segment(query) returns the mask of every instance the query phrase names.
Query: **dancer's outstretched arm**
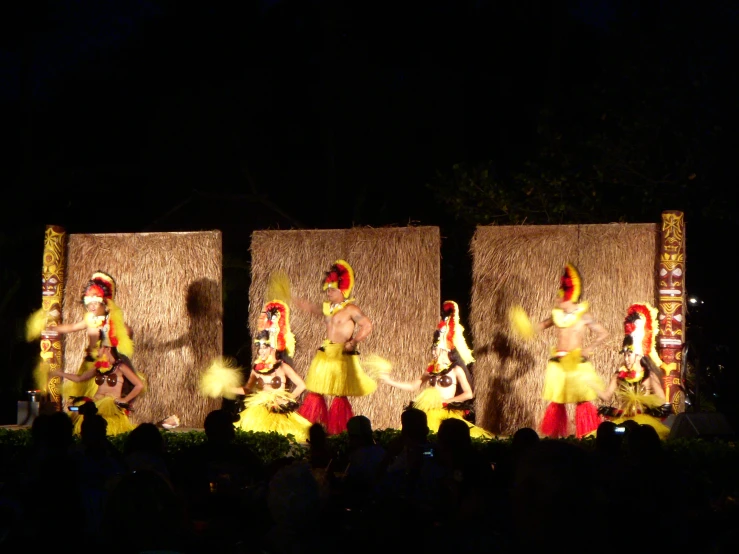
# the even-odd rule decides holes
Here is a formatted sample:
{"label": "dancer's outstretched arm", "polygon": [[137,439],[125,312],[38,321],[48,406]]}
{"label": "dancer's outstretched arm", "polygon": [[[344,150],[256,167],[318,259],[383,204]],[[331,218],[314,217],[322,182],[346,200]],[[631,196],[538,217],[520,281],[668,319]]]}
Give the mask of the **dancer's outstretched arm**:
{"label": "dancer's outstretched arm", "polygon": [[393,380],[388,374],[384,373],[380,373],[377,378],[382,382],[399,389],[407,391],[412,392],[419,390],[423,383],[426,378],[426,373],[420,378],[414,381],[410,382],[404,382]]}
{"label": "dancer's outstretched arm", "polygon": [[295,307],[302,311],[315,315],[319,316],[323,316],[323,310],[321,305],[313,303],[303,298],[299,297],[293,297],[292,301]]}
{"label": "dancer's outstretched arm", "polygon": [[83,330],[87,328],[87,324],[84,319],[78,322],[66,324],[61,324],[54,326],[45,328],[44,334],[54,336],[58,334],[65,334],[69,333]]}
{"label": "dancer's outstretched arm", "polygon": [[534,328],[537,333],[538,333],[552,326],[553,324],[553,318],[549,317],[537,323]]}
{"label": "dancer's outstretched arm", "polygon": [[257,376],[254,371],[251,371],[248,379],[245,385],[241,387],[234,388],[231,392],[238,395],[246,395],[250,394],[253,390],[256,383]]}
{"label": "dancer's outstretched arm", "polygon": [[59,377],[63,379],[67,379],[77,383],[86,381],[92,379],[95,375],[97,371],[96,369],[91,369],[81,374],[69,373],[59,370],[55,370],[49,371],[48,375],[54,377]]}

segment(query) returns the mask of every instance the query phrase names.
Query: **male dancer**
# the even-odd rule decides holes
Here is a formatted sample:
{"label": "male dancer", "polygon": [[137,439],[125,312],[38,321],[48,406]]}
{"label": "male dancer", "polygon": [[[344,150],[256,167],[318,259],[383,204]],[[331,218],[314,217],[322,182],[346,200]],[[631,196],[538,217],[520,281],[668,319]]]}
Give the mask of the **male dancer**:
{"label": "male dancer", "polygon": [[[347,397],[368,395],[376,389],[377,383],[363,372],[356,347],[371,333],[372,323],[350,297],[354,284],[354,273],[350,265],[345,260],[338,260],[332,266],[322,281],[328,299],[321,306],[297,297],[293,302],[298,309],[323,317],[326,328],[326,338],[312,360],[305,381],[308,392],[299,413],[310,421],[326,424],[328,434],[338,434],[345,430],[347,422],[354,415]],[[335,396],[329,410],[323,395]]]}
{"label": "male dancer", "polygon": [[[595,348],[608,337],[608,332],[597,322],[588,310],[588,302],[581,302],[582,282],[578,271],[574,265],[567,263],[560,281],[558,306],[553,309],[550,317],[533,326],[521,308],[514,308],[511,313],[512,323],[521,336],[528,338],[552,326],[557,329],[557,344],[548,360],[542,397],[549,402],[541,424],[541,433],[553,438],[568,436],[566,404],[576,404],[575,424],[577,437],[581,438],[595,431],[601,421],[593,401],[604,387],[589,358]],[[587,329],[595,334],[595,339],[588,347],[582,348]]]}

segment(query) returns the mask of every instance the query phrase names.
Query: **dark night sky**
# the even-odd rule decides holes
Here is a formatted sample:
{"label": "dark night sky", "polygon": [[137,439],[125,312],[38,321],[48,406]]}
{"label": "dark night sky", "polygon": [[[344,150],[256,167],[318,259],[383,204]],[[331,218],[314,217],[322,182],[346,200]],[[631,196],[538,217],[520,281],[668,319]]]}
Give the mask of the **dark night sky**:
{"label": "dark night sky", "polygon": [[[728,308],[717,276],[724,261],[724,234],[736,232],[732,217],[717,218],[706,206],[716,201],[730,214],[736,202],[724,184],[734,182],[736,101],[734,44],[739,3],[723,2],[700,7],[693,3],[617,1],[517,2],[442,0],[427,2],[249,1],[184,7],[173,1],[33,1],[19,3],[0,14],[0,99],[3,144],[1,230],[15,273],[37,276],[43,225],[63,224],[70,233],[222,229],[227,253],[246,252],[251,231],[260,228],[341,228],[353,225],[440,225],[444,236],[443,295],[461,297],[469,290],[468,244],[472,233],[435,200],[427,186],[437,171],[448,172],[454,163],[493,160],[501,174],[518,167],[533,155],[541,110],[555,110],[561,129],[586,128],[582,99],[606,73],[645,56],[660,60],[643,88],[677,113],[696,144],[712,144],[712,157],[692,160],[699,177],[678,201],[669,195],[634,222],[659,221],[661,209],[685,209],[688,228],[688,292],[705,297],[714,333],[729,337],[718,323],[718,303]],[[52,197],[57,213],[44,210],[41,197]],[[626,89],[638,105],[642,84]]]}

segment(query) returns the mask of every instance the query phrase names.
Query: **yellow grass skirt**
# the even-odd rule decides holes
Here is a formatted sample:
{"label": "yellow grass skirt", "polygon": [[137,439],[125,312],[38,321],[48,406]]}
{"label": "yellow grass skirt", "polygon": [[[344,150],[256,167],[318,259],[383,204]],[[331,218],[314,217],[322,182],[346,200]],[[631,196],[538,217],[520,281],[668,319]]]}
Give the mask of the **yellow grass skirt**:
{"label": "yellow grass skirt", "polygon": [[575,403],[594,400],[598,397],[596,391],[603,390],[604,386],[603,382],[590,361],[582,361],[581,349],[576,349],[562,357],[557,361],[549,360],[546,370],[542,396],[545,400],[561,404]]}
{"label": "yellow grass skirt", "polygon": [[325,340],[322,345],[322,350],[318,350],[311,363],[305,381],[307,390],[318,394],[336,396],[364,396],[376,391],[377,383],[366,374],[360,364],[358,355],[345,354],[343,344],[337,344]]}
{"label": "yellow grass skirt", "polygon": [[[115,398],[108,396],[95,400],[95,402],[98,412],[107,422],[107,436],[115,435],[133,430],[135,426],[131,422],[127,414],[115,404]],[[81,429],[84,416],[78,416],[74,423],[74,433],[80,435]],[[78,405],[82,404],[82,401],[75,404]]]}
{"label": "yellow grass skirt", "polygon": [[275,391],[269,390],[255,393],[247,397],[244,410],[239,414],[239,420],[234,424],[237,428],[245,431],[264,432],[276,432],[283,435],[293,435],[297,442],[307,442],[311,422],[295,412],[279,413],[272,410],[283,402],[295,401],[293,397],[284,391]]}
{"label": "yellow grass skirt", "polygon": [[463,421],[470,427],[470,433],[471,437],[490,438],[494,437],[491,433],[471,423],[464,419],[464,413],[460,410],[450,410],[443,407],[443,400],[440,392],[437,388],[429,386],[420,393],[413,401],[413,407],[421,410],[427,414],[427,424],[431,432],[437,433],[442,420],[451,419],[458,419]]}

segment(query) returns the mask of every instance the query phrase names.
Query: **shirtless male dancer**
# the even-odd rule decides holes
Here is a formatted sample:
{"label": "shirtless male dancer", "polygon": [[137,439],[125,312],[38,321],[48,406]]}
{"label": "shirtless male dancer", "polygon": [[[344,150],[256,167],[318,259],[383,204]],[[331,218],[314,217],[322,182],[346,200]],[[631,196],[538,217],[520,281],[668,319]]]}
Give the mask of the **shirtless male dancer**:
{"label": "shirtless male dancer", "polygon": [[[298,309],[322,317],[326,327],[326,338],[312,360],[305,381],[307,393],[299,413],[310,421],[326,424],[328,434],[337,434],[345,431],[347,422],[353,415],[348,396],[365,396],[375,391],[377,383],[366,374],[360,365],[357,347],[371,332],[372,324],[369,318],[363,313],[350,296],[354,285],[354,273],[350,265],[344,260],[337,260],[326,274],[322,286],[327,298],[322,306],[297,297],[293,302]],[[334,396],[329,410],[324,395]]]}
{"label": "shirtless male dancer", "polygon": [[[532,326],[522,309],[514,308],[511,315],[514,326],[524,338],[530,338],[551,326],[557,329],[557,343],[548,360],[542,397],[549,402],[540,426],[543,435],[554,438],[567,436],[568,420],[565,404],[576,404],[575,421],[576,435],[579,439],[596,431],[601,420],[593,403],[604,386],[589,359],[594,349],[608,338],[608,331],[596,321],[590,312],[588,302],[581,302],[582,282],[578,271],[574,265],[567,263],[560,281],[558,304],[552,311],[552,316]],[[595,338],[588,347],[582,348],[587,330],[595,334]]]}

